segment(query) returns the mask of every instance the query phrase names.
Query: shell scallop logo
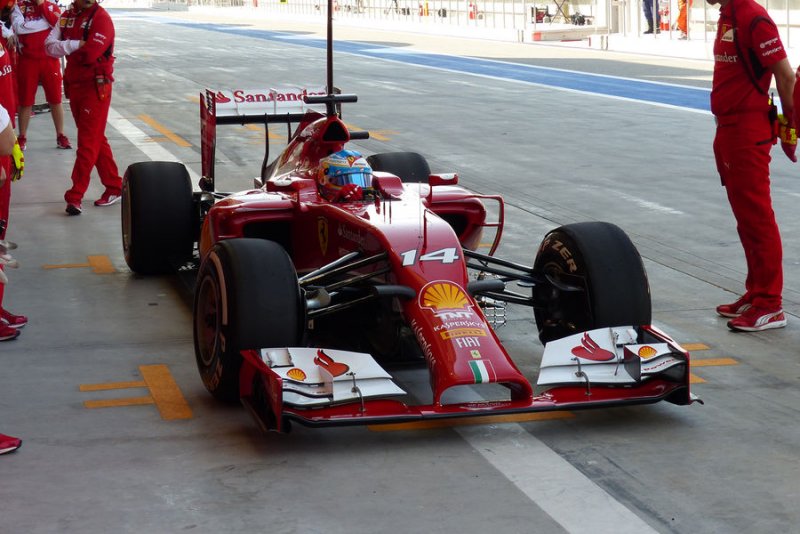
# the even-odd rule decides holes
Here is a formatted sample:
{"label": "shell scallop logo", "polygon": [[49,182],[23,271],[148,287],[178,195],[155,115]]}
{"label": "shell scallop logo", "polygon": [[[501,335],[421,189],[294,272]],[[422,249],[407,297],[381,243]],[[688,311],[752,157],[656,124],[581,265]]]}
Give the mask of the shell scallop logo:
{"label": "shell scallop logo", "polygon": [[470,306],[470,302],[463,290],[458,286],[454,284],[446,282],[435,282],[428,285],[423,292],[421,302],[421,306],[427,308],[437,310],[442,310],[463,309]]}
{"label": "shell scallop logo", "polygon": [[299,368],[291,368],[287,373],[287,377],[294,380],[299,381],[305,381],[307,377],[305,372]]}
{"label": "shell scallop logo", "polygon": [[655,356],[657,353],[656,349],[650,346],[641,346],[638,351],[638,356],[643,359],[649,359]]}

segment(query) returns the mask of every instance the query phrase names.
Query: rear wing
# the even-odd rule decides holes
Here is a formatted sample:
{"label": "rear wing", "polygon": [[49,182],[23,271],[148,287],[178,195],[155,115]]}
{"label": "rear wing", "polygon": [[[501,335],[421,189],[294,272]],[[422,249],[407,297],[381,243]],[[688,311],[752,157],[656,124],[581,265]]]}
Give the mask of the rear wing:
{"label": "rear wing", "polygon": [[[217,90],[207,89],[200,96],[201,148],[201,165],[202,175],[199,186],[204,191],[214,191],[215,172],[216,124],[264,124],[266,128],[271,123],[285,123],[289,128],[287,137],[291,138],[291,124],[300,122],[310,112],[316,112],[323,116],[326,111],[325,97],[329,95],[325,87],[283,86],[261,90]],[[269,135],[265,130],[265,154],[262,166],[262,174],[268,163],[269,155]],[[317,103],[309,104],[306,99],[321,101]],[[334,95],[340,91],[334,87]]]}

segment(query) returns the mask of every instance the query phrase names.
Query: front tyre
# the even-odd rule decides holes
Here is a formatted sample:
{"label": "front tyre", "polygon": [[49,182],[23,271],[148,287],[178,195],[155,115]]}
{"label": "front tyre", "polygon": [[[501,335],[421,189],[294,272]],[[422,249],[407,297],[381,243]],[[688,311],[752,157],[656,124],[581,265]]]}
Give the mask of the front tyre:
{"label": "front tyre", "polygon": [[639,253],[625,232],[615,225],[603,222],[586,222],[562,226],[548,233],[541,244],[534,263],[534,271],[541,275],[545,274],[565,284],[580,287],[582,291],[558,291],[543,299],[547,305],[533,309],[540,339],[544,343],[576,333],[597,328],[630,325],[636,326],[650,324],[652,319],[650,292],[646,273]]}
{"label": "front tyre", "polygon": [[189,175],[185,165],[175,162],[152,161],[136,163],[129,166],[123,178],[122,201],[122,237],[125,260],[132,271],[141,274],[163,274],[173,272],[192,258],[194,243],[195,223],[193,193]]}
{"label": "front tyre", "polygon": [[291,260],[283,248],[276,243],[260,239],[239,238],[226,240],[216,243],[202,263],[198,275],[193,309],[194,339],[196,362],[204,385],[215,398],[224,402],[239,401],[239,372],[242,364],[241,349],[297,346],[302,336],[303,310],[297,275]]}

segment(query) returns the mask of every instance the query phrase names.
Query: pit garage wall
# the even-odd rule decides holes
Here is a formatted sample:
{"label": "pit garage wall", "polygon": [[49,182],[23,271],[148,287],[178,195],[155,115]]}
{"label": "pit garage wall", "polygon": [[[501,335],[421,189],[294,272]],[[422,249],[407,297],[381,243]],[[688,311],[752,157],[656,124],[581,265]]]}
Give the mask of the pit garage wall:
{"label": "pit garage wall", "polygon": [[[606,39],[640,37],[647,28],[643,13],[642,0],[564,0],[562,13],[557,9],[556,0],[529,1],[475,0],[334,0],[337,19],[348,19],[348,24],[380,27],[522,42],[543,41],[592,40],[591,45],[602,47]],[[243,16],[283,16],[308,20],[323,17],[327,0],[105,0],[104,7],[147,8],[170,10],[192,10],[223,9],[227,11],[241,11]],[[760,0],[779,26],[786,47],[800,49],[800,0]],[[689,14],[689,41],[710,44],[713,40],[719,8],[707,4],[704,0],[693,0]],[[673,26],[679,12],[677,0],[655,0],[662,15],[661,33],[657,39],[678,41],[680,36]],[[546,17],[536,17],[536,10],[546,10]]]}

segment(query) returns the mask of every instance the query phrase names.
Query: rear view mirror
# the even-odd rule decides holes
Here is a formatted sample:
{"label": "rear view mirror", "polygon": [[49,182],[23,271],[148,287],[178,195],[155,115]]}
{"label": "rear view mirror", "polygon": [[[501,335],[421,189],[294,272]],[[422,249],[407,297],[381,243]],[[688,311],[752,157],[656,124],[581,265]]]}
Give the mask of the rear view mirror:
{"label": "rear view mirror", "polygon": [[458,173],[446,173],[444,174],[433,174],[429,175],[428,179],[428,183],[430,186],[451,185],[458,185]]}

